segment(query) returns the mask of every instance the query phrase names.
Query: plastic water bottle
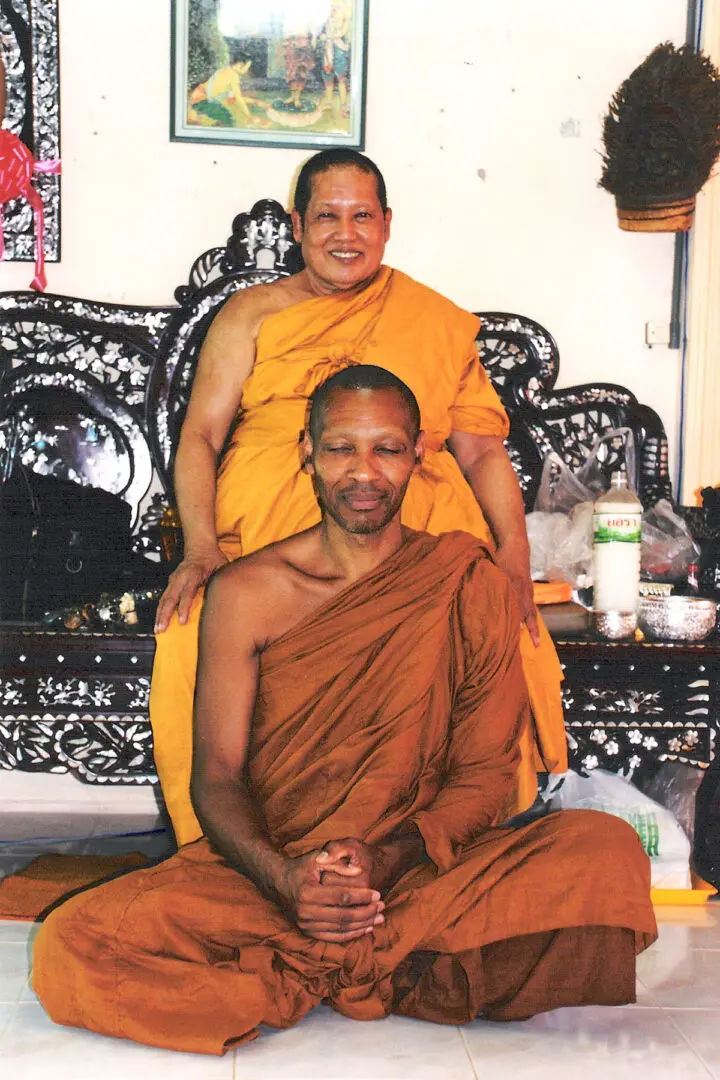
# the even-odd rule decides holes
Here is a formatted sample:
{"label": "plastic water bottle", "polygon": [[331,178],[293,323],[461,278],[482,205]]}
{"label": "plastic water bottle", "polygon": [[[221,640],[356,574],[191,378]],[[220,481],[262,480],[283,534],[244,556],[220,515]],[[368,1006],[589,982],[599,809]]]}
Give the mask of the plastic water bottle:
{"label": "plastic water bottle", "polygon": [[594,607],[596,628],[607,636],[617,637],[630,636],[636,627],[641,554],[642,504],[628,488],[625,472],[613,472],[609,490],[600,496],[594,504],[593,523],[593,549]]}

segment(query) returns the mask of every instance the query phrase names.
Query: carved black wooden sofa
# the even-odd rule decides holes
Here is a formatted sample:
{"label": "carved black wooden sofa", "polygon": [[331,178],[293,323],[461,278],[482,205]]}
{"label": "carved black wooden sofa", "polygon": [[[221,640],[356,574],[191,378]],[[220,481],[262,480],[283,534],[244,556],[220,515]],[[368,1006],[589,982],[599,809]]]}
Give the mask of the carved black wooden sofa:
{"label": "carved black wooden sofa", "polygon": [[[67,477],[117,493],[130,504],[139,548],[150,552],[159,550],[155,496],[172,500],[171,466],[200,346],[215,311],[235,290],[294,271],[299,265],[289,218],[278,203],[265,199],[235,219],[228,245],[205,252],[194,263],[187,283],[176,290],[177,305],[167,308],[128,307],[67,297],[20,292],[0,293],[0,476],[7,475],[15,457],[36,471]],[[54,633],[35,626],[0,625],[0,767],[35,772],[70,770],[88,782],[133,783],[153,781],[152,742],[147,719],[147,695],[154,642],[148,634]],[[553,448],[575,467],[585,458],[597,434],[610,427],[628,426],[634,431],[640,471],[640,494],[646,505],[671,494],[665,433],[660,418],[624,388],[603,382],[556,390],[559,362],[558,348],[547,330],[523,316],[485,312],[477,343],[480,356],[512,419],[508,448],[529,509],[533,504],[545,454]],[[688,758],[706,764],[710,756],[710,734],[695,742]],[[611,470],[621,449],[612,451],[604,467]]]}

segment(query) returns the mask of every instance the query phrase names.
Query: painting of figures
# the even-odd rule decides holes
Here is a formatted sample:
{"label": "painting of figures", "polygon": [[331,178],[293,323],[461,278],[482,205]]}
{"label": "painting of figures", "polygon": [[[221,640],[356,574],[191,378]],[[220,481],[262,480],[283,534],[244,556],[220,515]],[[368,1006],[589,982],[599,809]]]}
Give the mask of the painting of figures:
{"label": "painting of figures", "polygon": [[313,148],[328,146],[363,147],[368,0],[188,0],[173,0],[171,138],[181,140]]}

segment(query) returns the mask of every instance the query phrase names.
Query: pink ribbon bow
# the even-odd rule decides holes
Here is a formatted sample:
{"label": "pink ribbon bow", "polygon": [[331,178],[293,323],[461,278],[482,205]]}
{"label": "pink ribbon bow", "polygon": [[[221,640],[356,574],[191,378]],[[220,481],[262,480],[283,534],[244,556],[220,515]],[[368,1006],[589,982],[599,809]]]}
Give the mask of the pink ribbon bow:
{"label": "pink ribbon bow", "polygon": [[24,196],[33,208],[35,223],[36,258],[35,275],[30,287],[38,291],[43,291],[47,284],[44,268],[44,212],[42,199],[31,183],[35,173],[57,174],[61,173],[61,162],[57,160],[36,162],[28,148],[16,135],[4,129],[0,129],[0,259],[4,259],[5,251],[2,216],[2,205],[10,200]]}

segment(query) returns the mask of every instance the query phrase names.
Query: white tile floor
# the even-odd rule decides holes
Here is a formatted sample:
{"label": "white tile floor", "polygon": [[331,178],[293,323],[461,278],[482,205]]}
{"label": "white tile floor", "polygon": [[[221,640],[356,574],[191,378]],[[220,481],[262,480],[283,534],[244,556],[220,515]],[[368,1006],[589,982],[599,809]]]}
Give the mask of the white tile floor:
{"label": "white tile floor", "polygon": [[[660,941],[639,959],[638,1005],[620,1009],[566,1009],[508,1026],[480,1022],[461,1028],[438,1026],[394,1017],[368,1025],[349,1021],[321,1007],[290,1032],[263,1031],[258,1040],[221,1058],[169,1053],[53,1025],[35,1000],[27,979],[34,925],[0,920],[0,1076],[5,1080],[532,1080],[619,1080],[720,1078],[720,903],[698,908],[659,908]],[[86,850],[160,849],[162,838],[86,842],[79,846]],[[21,842],[0,848],[0,875],[28,861],[38,849]],[[58,834],[56,818],[53,835],[94,835],[107,830],[107,818],[90,829],[68,825]],[[143,827],[142,821],[116,819],[113,828]],[[69,840],[52,848],[68,851]]]}

